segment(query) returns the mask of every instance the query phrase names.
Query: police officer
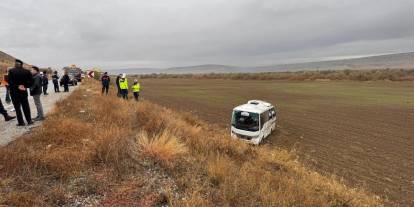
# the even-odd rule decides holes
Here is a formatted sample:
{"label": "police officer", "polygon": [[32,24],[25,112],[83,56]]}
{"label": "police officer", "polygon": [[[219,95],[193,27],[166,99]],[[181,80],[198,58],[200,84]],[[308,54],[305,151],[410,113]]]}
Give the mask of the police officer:
{"label": "police officer", "polygon": [[104,93],[105,92],[107,96],[108,94],[110,81],[110,77],[108,75],[106,71],[102,77],[101,76],[102,88],[102,96]]}
{"label": "police officer", "polygon": [[30,108],[28,100],[28,95],[27,88],[30,88],[32,84],[32,74],[27,70],[23,68],[23,62],[17,58],[15,61],[15,68],[10,69],[8,74],[9,80],[10,94],[16,113],[18,122],[17,126],[25,126],[21,109],[22,109],[26,119],[28,125],[34,124],[31,118]]}
{"label": "police officer", "polygon": [[133,94],[136,101],[140,100],[139,99],[140,87],[140,83],[139,85],[137,78],[136,80],[135,78],[134,83],[131,88],[132,88]]}
{"label": "police officer", "polygon": [[119,81],[119,85],[121,92],[122,98],[126,100],[128,99],[128,90],[129,86],[128,85],[128,81],[126,77],[126,73],[122,74],[122,76]]}

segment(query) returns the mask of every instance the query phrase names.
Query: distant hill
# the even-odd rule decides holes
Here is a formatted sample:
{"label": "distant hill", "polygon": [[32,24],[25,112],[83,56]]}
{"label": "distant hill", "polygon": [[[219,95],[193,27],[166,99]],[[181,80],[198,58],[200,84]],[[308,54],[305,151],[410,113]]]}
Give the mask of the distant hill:
{"label": "distant hill", "polygon": [[312,70],[338,70],[351,69],[355,70],[364,69],[383,69],[387,68],[394,69],[414,69],[414,52],[402,53],[367,57],[350,59],[326,61],[311,62],[288,64],[281,64],[265,66],[242,67],[222,65],[212,65],[214,64],[182,67],[176,67],[164,69],[155,69],[147,68],[143,69],[137,68],[114,70],[108,71],[112,74],[126,73],[129,74],[149,74],[154,73],[177,74],[183,74],[190,73],[194,74],[213,73],[244,73],[267,72],[293,71]]}
{"label": "distant hill", "polygon": [[162,70],[162,73],[174,74],[191,73],[224,73],[237,72],[242,68],[233,66],[221,65],[208,64],[206,65],[189,66],[185,67],[175,67]]}
{"label": "distant hill", "polygon": [[404,53],[384,55],[375,56],[359,58],[338,60],[326,61],[313,62],[290,64],[279,65],[259,67],[252,68],[260,72],[277,71],[287,71],[310,70],[329,70],[358,69],[383,69],[387,68],[396,69],[414,69],[414,52],[409,53]]}
{"label": "distant hill", "polygon": [[[0,51],[0,77],[3,77],[3,75],[6,71],[7,67],[13,67],[15,62],[15,60],[16,58],[4,52]],[[40,68],[42,72],[43,71],[48,71],[50,74],[51,70],[50,68]],[[23,67],[27,69],[31,67],[29,64],[25,63],[24,63]]]}
{"label": "distant hill", "polygon": [[128,74],[150,74],[157,73],[174,74],[195,73],[199,74],[202,73],[223,73],[236,72],[241,68],[231,66],[210,64],[208,65],[199,65],[195,66],[179,67],[174,67],[165,69],[153,68],[131,68],[121,69],[109,70],[108,72],[113,75],[125,73]]}
{"label": "distant hill", "polygon": [[1,51],[0,52],[0,65],[5,66],[10,66],[14,64],[15,58],[12,56],[8,54]]}
{"label": "distant hill", "polygon": [[125,73],[128,74],[148,74],[157,73],[161,73],[162,69],[150,68],[126,68],[124,69],[118,69],[108,70],[108,73],[112,75],[116,75]]}

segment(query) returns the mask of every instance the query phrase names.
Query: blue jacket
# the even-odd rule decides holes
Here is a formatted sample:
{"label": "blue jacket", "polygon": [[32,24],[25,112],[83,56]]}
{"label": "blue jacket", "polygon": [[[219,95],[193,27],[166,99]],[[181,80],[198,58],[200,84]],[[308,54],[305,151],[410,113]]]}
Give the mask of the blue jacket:
{"label": "blue jacket", "polygon": [[107,75],[103,75],[101,78],[102,85],[105,86],[109,86],[110,82],[110,77]]}

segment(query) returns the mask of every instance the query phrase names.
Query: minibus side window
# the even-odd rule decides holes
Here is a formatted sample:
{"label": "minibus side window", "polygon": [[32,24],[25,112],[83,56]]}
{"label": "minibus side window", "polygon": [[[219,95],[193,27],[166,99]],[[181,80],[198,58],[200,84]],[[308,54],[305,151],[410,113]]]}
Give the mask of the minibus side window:
{"label": "minibus side window", "polygon": [[261,121],[260,125],[261,124],[260,128],[262,129],[265,123],[269,120],[268,111],[265,112],[261,114],[260,115],[260,123]]}

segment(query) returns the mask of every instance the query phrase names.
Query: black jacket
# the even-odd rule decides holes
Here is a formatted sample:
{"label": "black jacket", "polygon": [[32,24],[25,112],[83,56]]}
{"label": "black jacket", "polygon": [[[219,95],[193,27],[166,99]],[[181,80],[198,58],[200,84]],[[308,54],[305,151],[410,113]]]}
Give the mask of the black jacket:
{"label": "black jacket", "polygon": [[105,86],[109,86],[110,82],[110,77],[107,75],[103,75],[101,78],[102,85]]}
{"label": "black jacket", "polygon": [[42,78],[42,84],[43,86],[48,85],[49,82],[48,77],[45,73]]}
{"label": "black jacket", "polygon": [[63,75],[61,80],[62,84],[67,85],[69,84],[70,80],[69,76],[65,74],[66,75]]}
{"label": "black jacket", "polygon": [[55,75],[52,75],[52,79],[53,83],[58,83],[59,77],[57,74],[53,74]]}
{"label": "black jacket", "polygon": [[19,85],[24,85],[26,89],[27,88],[29,88],[32,86],[33,78],[32,80],[32,75],[30,71],[25,69],[21,67],[22,68],[14,68],[10,70],[9,71],[8,76],[9,80],[10,92],[13,93],[18,93],[27,94],[27,91],[22,91],[18,89]]}
{"label": "black jacket", "polygon": [[31,96],[40,95],[42,92],[42,76],[41,78],[40,74],[35,74],[33,77],[33,83],[31,87],[30,88],[30,94]]}
{"label": "black jacket", "polygon": [[120,78],[118,75],[116,79],[116,83],[118,90],[120,87],[119,82]]}

